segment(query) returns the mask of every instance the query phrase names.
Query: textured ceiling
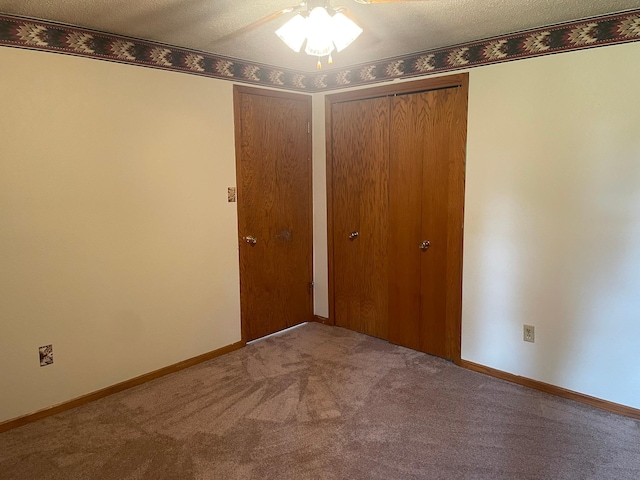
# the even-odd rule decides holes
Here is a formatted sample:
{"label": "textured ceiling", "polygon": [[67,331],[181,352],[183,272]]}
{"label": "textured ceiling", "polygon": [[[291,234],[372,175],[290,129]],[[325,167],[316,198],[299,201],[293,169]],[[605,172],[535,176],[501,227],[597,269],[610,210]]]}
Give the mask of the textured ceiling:
{"label": "textured ceiling", "polygon": [[[0,0],[0,12],[50,20],[122,35],[130,36],[296,70],[315,71],[317,61],[303,53],[295,54],[275,36],[274,31],[294,14],[287,14],[249,31],[237,34],[240,29],[275,12],[296,4],[296,0],[137,0]],[[363,5],[351,0],[332,0],[332,6],[345,6],[365,31],[352,45],[342,52],[334,55],[334,67],[342,67],[486,38],[508,33],[594,16],[640,8],[640,0],[422,0]]]}

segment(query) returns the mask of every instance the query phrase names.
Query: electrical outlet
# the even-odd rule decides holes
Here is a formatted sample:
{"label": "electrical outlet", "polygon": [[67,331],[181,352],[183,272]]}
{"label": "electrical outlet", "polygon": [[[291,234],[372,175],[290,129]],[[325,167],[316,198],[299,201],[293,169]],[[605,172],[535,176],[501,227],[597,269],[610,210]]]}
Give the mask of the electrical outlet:
{"label": "electrical outlet", "polygon": [[525,342],[529,342],[534,343],[535,341],[535,327],[531,325],[527,325],[525,324],[523,328],[523,339]]}
{"label": "electrical outlet", "polygon": [[49,365],[53,363],[53,350],[52,345],[48,345],[39,347],[40,367]]}

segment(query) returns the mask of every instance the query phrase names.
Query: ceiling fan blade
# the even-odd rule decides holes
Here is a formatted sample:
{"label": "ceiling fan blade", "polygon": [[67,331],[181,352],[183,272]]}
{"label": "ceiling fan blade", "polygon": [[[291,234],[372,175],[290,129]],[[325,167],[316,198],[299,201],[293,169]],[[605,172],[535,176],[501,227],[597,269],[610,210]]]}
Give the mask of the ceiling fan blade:
{"label": "ceiling fan blade", "polygon": [[335,6],[331,8],[337,13],[341,13],[357,24],[361,26],[361,23],[347,6]]}
{"label": "ceiling fan blade", "polygon": [[213,42],[214,44],[223,43],[236,38],[274,20],[283,15],[297,11],[306,6],[306,5],[303,1],[302,3],[288,7],[270,14],[263,18],[249,24],[217,39]]}

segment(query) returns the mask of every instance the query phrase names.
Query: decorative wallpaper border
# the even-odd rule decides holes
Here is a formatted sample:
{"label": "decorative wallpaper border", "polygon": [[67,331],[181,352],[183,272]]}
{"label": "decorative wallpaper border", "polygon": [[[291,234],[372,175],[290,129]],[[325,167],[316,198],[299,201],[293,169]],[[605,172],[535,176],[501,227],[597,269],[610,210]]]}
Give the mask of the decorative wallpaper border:
{"label": "decorative wallpaper border", "polygon": [[86,57],[179,72],[291,90],[310,91],[310,79],[308,73],[261,64],[164,44],[51,22],[4,14],[0,14],[0,45]]}
{"label": "decorative wallpaper border", "polygon": [[9,15],[0,14],[0,46],[7,46],[60,53],[148,67],[284,89],[311,93],[445,72],[533,57],[640,40],[640,9],[561,24],[430,51],[421,52],[354,66],[311,73],[281,68],[158,43],[51,22]]}
{"label": "decorative wallpaper border", "polygon": [[640,41],[640,9],[631,11],[546,27],[435,50],[405,55],[375,62],[317,74],[313,77],[312,90],[317,91],[330,90],[412,77],[452,71],[534,57],[607,45]]}

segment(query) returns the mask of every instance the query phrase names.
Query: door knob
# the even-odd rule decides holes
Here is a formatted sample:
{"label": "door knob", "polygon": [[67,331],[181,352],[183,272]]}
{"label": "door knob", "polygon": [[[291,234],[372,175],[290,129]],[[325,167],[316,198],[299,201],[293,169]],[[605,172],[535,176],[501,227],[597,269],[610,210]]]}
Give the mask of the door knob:
{"label": "door knob", "polygon": [[430,246],[430,241],[426,240],[422,242],[421,242],[419,246],[419,247],[422,251],[426,251]]}
{"label": "door knob", "polygon": [[251,245],[255,245],[257,243],[257,239],[255,237],[251,236],[242,237],[244,238],[242,239],[246,241],[245,242]]}
{"label": "door knob", "polygon": [[353,231],[355,232],[350,233],[348,237],[351,240],[353,240],[359,236],[359,232],[357,231]]}

